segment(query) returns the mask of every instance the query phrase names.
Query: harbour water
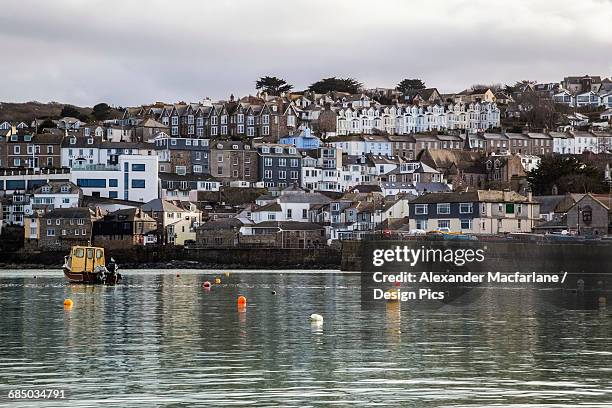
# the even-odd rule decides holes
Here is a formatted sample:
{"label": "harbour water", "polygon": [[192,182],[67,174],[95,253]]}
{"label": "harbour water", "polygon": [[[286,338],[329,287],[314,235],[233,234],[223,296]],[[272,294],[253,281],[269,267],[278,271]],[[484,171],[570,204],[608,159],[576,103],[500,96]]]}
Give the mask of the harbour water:
{"label": "harbour water", "polygon": [[[411,310],[408,304],[390,303],[363,310],[360,304],[360,275],[326,271],[235,271],[216,273],[209,271],[122,271],[126,282],[114,287],[69,285],[59,271],[0,271],[0,406],[105,406],[128,407],[181,406],[262,406],[303,407],[313,406],[498,407],[595,407],[612,406],[612,307],[564,309],[539,300],[537,291],[499,290],[481,302],[460,306],[447,305],[426,310]],[[7,400],[10,389],[63,389],[68,400]],[[220,276],[221,284],[204,291],[202,283]],[[319,326],[308,321],[311,313],[321,314],[325,319]],[[247,296],[247,307],[240,311],[235,302],[239,295]],[[65,298],[73,299],[73,308],[63,308]]]}

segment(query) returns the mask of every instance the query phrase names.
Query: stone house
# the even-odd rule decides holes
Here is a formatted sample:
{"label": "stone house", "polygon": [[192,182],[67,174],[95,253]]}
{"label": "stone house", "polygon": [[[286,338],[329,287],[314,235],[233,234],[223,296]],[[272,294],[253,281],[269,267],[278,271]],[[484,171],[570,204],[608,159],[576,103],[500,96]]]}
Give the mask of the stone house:
{"label": "stone house", "polygon": [[196,244],[198,247],[211,248],[229,248],[238,246],[239,242],[240,228],[245,224],[240,218],[226,218],[206,222],[196,229]]}
{"label": "stone house", "polygon": [[600,236],[607,235],[611,230],[611,225],[610,210],[608,206],[590,194],[587,194],[576,202],[567,212],[566,218],[567,226],[570,231],[580,235],[595,236]]}
{"label": "stone house", "polygon": [[155,244],[157,240],[157,223],[155,219],[148,215],[139,208],[128,208],[121,209],[105,215],[102,219],[97,219],[93,224],[93,239],[95,244],[102,246],[108,249],[116,249],[129,248],[148,245]]}
{"label": "stone house", "polygon": [[228,183],[231,181],[245,181],[253,183],[258,180],[258,152],[249,145],[239,141],[215,141],[211,147],[210,166],[210,175],[219,180]]}
{"label": "stone house", "polygon": [[100,215],[88,208],[79,207],[77,208],[58,208],[46,213],[43,213],[39,218],[40,229],[38,233],[38,248],[41,250],[55,250],[60,251],[68,250],[75,245],[86,245],[91,244],[93,224],[95,220],[99,219]]}

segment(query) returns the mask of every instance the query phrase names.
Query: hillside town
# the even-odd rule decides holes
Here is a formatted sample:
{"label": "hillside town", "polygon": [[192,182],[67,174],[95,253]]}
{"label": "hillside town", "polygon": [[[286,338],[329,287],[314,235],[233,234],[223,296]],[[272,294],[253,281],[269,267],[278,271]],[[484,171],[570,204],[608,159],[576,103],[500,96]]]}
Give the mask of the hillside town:
{"label": "hillside town", "polygon": [[[361,89],[356,93],[336,91],[266,92],[219,101],[207,99],[194,103],[157,103],[121,109],[120,117],[101,120],[84,120],[70,116],[19,121],[0,117],[0,240],[30,251],[57,251],[88,243],[113,248],[173,245],[200,248],[321,248],[342,240],[360,240],[372,233],[410,236],[434,232],[494,235],[522,233],[606,236],[612,232],[610,202],[612,151],[612,79],[586,75],[549,83],[522,82],[506,87],[475,86],[455,94],[442,94],[435,88],[396,89],[390,88]],[[580,166],[594,169],[589,178],[571,174],[544,185],[533,182],[553,158],[572,158]]]}

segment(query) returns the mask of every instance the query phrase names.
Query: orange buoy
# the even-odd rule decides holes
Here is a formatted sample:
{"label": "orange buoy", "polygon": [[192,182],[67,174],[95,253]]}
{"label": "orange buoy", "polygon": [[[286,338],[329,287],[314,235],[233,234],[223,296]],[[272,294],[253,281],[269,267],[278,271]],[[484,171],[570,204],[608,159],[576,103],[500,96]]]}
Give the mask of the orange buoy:
{"label": "orange buoy", "polygon": [[206,289],[210,289],[211,287],[211,283],[209,281],[205,281],[202,285],[203,288]]}
{"label": "orange buoy", "polygon": [[72,300],[68,298],[69,299],[65,299],[63,304],[65,308],[66,307],[69,308],[73,306],[73,302]]}
{"label": "orange buoy", "polygon": [[242,296],[239,296],[237,300],[237,304],[240,306],[242,306],[246,305],[247,301],[246,297],[241,295]]}

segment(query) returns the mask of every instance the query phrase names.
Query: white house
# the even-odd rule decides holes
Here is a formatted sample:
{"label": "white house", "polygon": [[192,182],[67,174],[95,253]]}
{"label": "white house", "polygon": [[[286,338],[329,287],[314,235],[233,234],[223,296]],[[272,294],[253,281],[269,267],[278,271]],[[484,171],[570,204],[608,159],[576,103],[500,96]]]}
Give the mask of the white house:
{"label": "white house", "polygon": [[70,180],[82,189],[84,195],[112,198],[116,198],[124,200],[146,202],[158,198],[159,183],[158,172],[158,159],[156,155],[120,155],[118,159],[118,164],[104,164],[92,165],[86,164],[73,166],[70,175]]}
{"label": "white house", "polygon": [[80,188],[73,183],[69,182],[52,181],[34,189],[33,192],[31,202],[34,210],[43,208],[50,210],[60,208],[74,208],[79,206],[82,193]]}

